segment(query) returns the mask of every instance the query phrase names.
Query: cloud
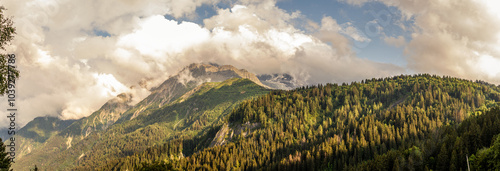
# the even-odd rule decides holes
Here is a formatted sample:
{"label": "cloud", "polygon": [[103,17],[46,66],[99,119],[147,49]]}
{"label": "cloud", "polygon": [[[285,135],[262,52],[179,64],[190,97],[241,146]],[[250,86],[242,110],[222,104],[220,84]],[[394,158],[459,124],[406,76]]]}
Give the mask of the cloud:
{"label": "cloud", "polygon": [[[244,7],[236,6],[237,10],[219,10],[217,15],[204,21],[206,26],[212,30],[212,37],[205,46],[208,54],[202,52],[203,48],[199,49],[202,56],[219,56],[213,60],[222,63],[229,63],[239,68],[244,68],[257,74],[270,73],[288,73],[302,81],[302,85],[332,82],[348,82],[360,79],[388,75],[405,72],[404,69],[388,64],[382,64],[358,58],[351,49],[352,43],[346,36],[347,30],[355,28],[347,24],[343,27],[330,17],[324,17],[320,26],[311,36],[293,27],[292,20],[301,17],[299,13],[289,14],[271,4],[244,4]],[[237,17],[242,19],[232,23]],[[260,9],[269,9],[260,13]],[[277,22],[275,18],[282,18]]]}
{"label": "cloud", "polygon": [[141,26],[130,34],[119,37],[117,45],[124,48],[137,50],[140,54],[155,57],[159,57],[169,55],[166,53],[179,53],[185,50],[186,48],[204,41],[209,38],[209,31],[200,27],[199,25],[189,22],[183,22],[179,24],[173,20],[168,20],[160,15],[155,15],[142,20],[137,24]]}
{"label": "cloud", "polygon": [[357,6],[360,6],[368,2],[374,2],[378,0],[336,0],[340,2],[345,2],[345,3]]}
{"label": "cloud", "polygon": [[340,33],[344,34],[348,36],[354,40],[360,42],[371,42],[371,39],[370,39],[362,32],[355,27],[353,26],[351,22],[348,22],[343,24],[342,23]]}
{"label": "cloud", "polygon": [[415,15],[415,25],[419,30],[412,34],[412,39],[406,47],[405,51],[409,57],[409,66],[416,71],[456,76],[471,79],[479,79],[498,84],[500,83],[500,78],[497,73],[479,68],[488,67],[480,63],[486,58],[490,58],[494,60],[500,60],[500,17],[495,15],[488,10],[488,6],[478,1],[471,0],[462,2],[447,2],[449,3],[429,1],[427,6],[417,5],[412,5],[405,1],[401,1],[400,8],[406,13]]}
{"label": "cloud", "polygon": [[401,20],[393,24],[400,24],[409,21],[413,22],[411,25],[400,27],[408,31],[412,31],[409,40],[403,45],[404,37],[386,37],[384,41],[389,44],[397,46],[404,45],[405,54],[408,58],[408,67],[415,72],[420,72],[460,77],[470,79],[479,79],[500,85],[500,78],[497,69],[490,64],[499,64],[500,58],[500,13],[498,9],[500,3],[496,1],[489,1],[469,0],[459,1],[409,0],[338,0],[346,3],[359,6],[369,2],[380,2],[388,6],[395,7],[401,12],[402,16]]}
{"label": "cloud", "polygon": [[335,56],[350,56],[354,55],[351,49],[351,43],[347,38],[340,34],[342,28],[338,25],[337,21],[332,18],[328,16],[327,17],[323,17],[321,21],[321,27],[319,31],[316,35],[321,41],[328,43],[330,43],[335,46],[335,52],[336,52]]}
{"label": "cloud", "polygon": [[[149,78],[166,78],[172,70],[164,69],[174,64],[166,65],[167,60],[156,58],[161,45],[176,48],[182,48],[186,44],[175,44],[171,42],[182,42],[183,39],[177,38],[169,43],[153,44],[149,47],[139,46],[129,41],[146,41],[137,38],[144,31],[156,31],[155,34],[161,35],[163,40],[169,40],[168,33],[161,30],[154,30],[154,27],[167,28],[177,22],[158,22],[158,25],[151,24],[151,20],[159,20],[157,16],[169,14],[175,17],[181,17],[191,15],[195,8],[204,4],[216,3],[218,1],[172,1],[156,0],[147,2],[134,0],[124,1],[115,0],[86,2],[81,1],[60,1],[54,0],[42,1],[26,0],[12,1],[2,3],[8,9],[5,16],[12,16],[18,33],[7,51],[15,54],[19,59],[17,64],[22,72],[17,88],[17,98],[19,113],[17,120],[19,125],[23,125],[37,116],[42,116],[46,115],[59,116],[64,119],[74,119],[87,116],[101,106],[108,100],[122,92],[134,94],[133,103],[137,103],[141,99],[149,94],[147,90],[159,82]],[[200,27],[182,23],[177,29],[201,28]],[[95,34],[95,30],[100,30],[111,36],[103,37]],[[137,85],[145,80],[151,80],[144,84]],[[2,102],[1,108],[8,108]],[[8,122],[2,117],[1,123]],[[140,55],[137,51],[142,51],[145,55]],[[183,6],[182,10],[176,9]],[[2,96],[1,101],[6,100]],[[0,112],[4,116],[4,111]]]}
{"label": "cloud", "polygon": [[384,42],[390,45],[397,47],[401,47],[405,45],[406,43],[406,41],[404,37],[403,36],[393,37],[387,36],[384,38]]}
{"label": "cloud", "polygon": [[193,81],[197,80],[193,77],[191,72],[189,71],[191,70],[186,69],[179,72],[178,77],[178,82],[186,86],[186,84],[192,81]]}
{"label": "cloud", "polygon": [[[258,74],[288,73],[298,80],[300,85],[334,82],[348,82],[367,78],[388,76],[403,73],[404,69],[391,64],[378,63],[365,59],[358,58],[351,48],[353,41],[370,41],[349,23],[339,25],[336,20],[325,16],[320,24],[309,23],[311,35],[293,26],[297,20],[310,21],[298,11],[288,12],[277,7],[275,1],[239,1],[230,8],[217,9],[217,14],[203,20],[203,26],[197,24],[176,19],[167,19],[163,16],[168,14],[177,18],[193,16],[196,8],[204,4],[214,4],[220,2],[215,0],[195,1],[104,1],[83,2],[75,1],[8,1],[4,4],[8,10],[7,16],[13,16],[19,33],[8,50],[16,54],[20,60],[18,64],[22,75],[18,83],[18,97],[20,113],[19,124],[23,125],[35,117],[46,115],[58,116],[64,119],[75,119],[90,115],[108,100],[124,92],[133,94],[133,103],[136,103],[149,94],[148,89],[156,86],[191,63],[198,62],[212,62],[231,65]],[[106,33],[107,37],[96,33],[96,30]],[[2,118],[0,122],[7,123],[6,119]],[[187,75],[184,80],[192,79]]]}

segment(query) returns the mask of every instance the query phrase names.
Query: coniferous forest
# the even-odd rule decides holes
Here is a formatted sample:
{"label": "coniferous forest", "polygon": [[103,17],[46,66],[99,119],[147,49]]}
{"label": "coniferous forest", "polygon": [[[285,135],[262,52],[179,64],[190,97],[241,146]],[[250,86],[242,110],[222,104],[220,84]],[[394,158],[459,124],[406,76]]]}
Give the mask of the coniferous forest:
{"label": "coniferous forest", "polygon": [[[289,91],[277,90],[250,100],[244,101],[227,116],[223,122],[214,123],[204,134],[177,137],[166,143],[151,147],[141,152],[95,167],[100,170],[265,170],[468,170],[468,162],[472,170],[487,170],[500,168],[500,108],[497,107],[500,101],[500,87],[480,81],[472,81],[449,77],[442,77],[424,74],[411,76],[402,75],[389,78],[365,80],[348,84],[330,84],[299,88]],[[224,139],[223,143],[212,145],[216,138]],[[86,170],[89,166],[80,166],[76,169]]]}

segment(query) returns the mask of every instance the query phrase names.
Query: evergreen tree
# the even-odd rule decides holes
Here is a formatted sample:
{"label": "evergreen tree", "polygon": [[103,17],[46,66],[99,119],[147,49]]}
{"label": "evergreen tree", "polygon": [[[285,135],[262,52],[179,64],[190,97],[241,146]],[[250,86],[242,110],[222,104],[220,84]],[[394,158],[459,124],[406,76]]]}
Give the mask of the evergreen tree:
{"label": "evergreen tree", "polygon": [[[17,79],[19,76],[19,72],[16,68],[8,67],[9,58],[8,55],[4,54],[0,54],[0,95],[4,95],[7,91],[9,82],[9,80]],[[9,18],[4,15],[4,10],[7,10],[2,6],[0,6],[0,50],[5,50],[5,46],[9,44],[10,42],[14,37],[15,32],[15,28],[13,26],[13,21]]]}
{"label": "evergreen tree", "polygon": [[5,171],[9,170],[11,166],[11,162],[10,157],[9,158],[7,151],[6,153],[6,148],[5,144],[4,144],[2,139],[0,137],[0,169],[1,171]]}

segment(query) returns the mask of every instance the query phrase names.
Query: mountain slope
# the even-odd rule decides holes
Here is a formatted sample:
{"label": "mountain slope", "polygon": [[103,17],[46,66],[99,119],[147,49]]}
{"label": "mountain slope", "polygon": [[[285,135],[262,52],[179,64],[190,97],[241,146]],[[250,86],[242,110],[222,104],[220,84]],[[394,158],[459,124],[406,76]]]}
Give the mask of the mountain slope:
{"label": "mountain slope", "polygon": [[[84,139],[92,133],[98,133],[104,131],[116,122],[121,123],[131,120],[141,115],[149,115],[151,111],[155,111],[165,105],[173,103],[178,103],[190,97],[196,90],[195,89],[204,83],[209,82],[218,82],[233,78],[246,78],[261,86],[265,87],[254,74],[250,73],[245,70],[236,68],[229,65],[220,66],[216,64],[192,64],[182,69],[178,74],[172,76],[159,86],[152,89],[150,95],[134,106],[130,106],[131,95],[127,94],[120,94],[115,98],[110,100],[97,111],[88,116],[77,121],[72,124],[67,128],[61,131],[58,136],[54,137],[51,144],[45,146],[49,146],[62,149],[67,148],[75,144]],[[29,153],[36,148],[30,148],[27,152],[25,147],[20,150],[21,153]]]}
{"label": "mountain slope", "polygon": [[[231,137],[225,126],[220,127],[219,133],[206,134],[190,139],[170,141],[163,145],[151,148],[132,157],[122,158],[118,164],[103,166],[101,170],[118,169],[131,169],[171,166],[180,170],[211,169],[223,170],[232,169],[253,170],[257,169],[276,170],[330,169],[339,170],[357,167],[365,161],[376,159],[383,154],[390,154],[392,150],[402,150],[398,163],[407,167],[439,169],[439,165],[450,163],[446,156],[459,156],[450,151],[439,149],[453,149],[452,142],[446,143],[445,147],[435,146],[450,139],[445,136],[441,139],[432,139],[451,129],[463,122],[468,124],[476,117],[486,113],[492,107],[500,105],[500,88],[492,85],[449,77],[438,77],[425,74],[413,76],[399,76],[382,79],[373,79],[347,85],[328,84],[324,86],[303,87],[292,91],[274,91],[251,101],[244,102],[230,114],[226,124],[233,129],[245,124],[260,124],[261,126],[249,131],[247,136],[231,136],[234,138],[226,138],[227,144],[211,147],[202,141],[198,144],[186,146],[177,144],[185,144],[209,137]],[[469,149],[469,154],[482,147],[489,147],[488,143],[475,143],[479,136],[488,133],[484,141],[491,142],[491,136],[500,133],[494,130],[487,131],[488,126],[484,125],[467,134],[468,140],[460,150]],[[197,151],[188,156],[179,155],[179,151]],[[368,168],[384,168],[377,165]],[[442,158],[438,163],[434,157]],[[447,151],[439,157],[440,151]],[[464,169],[462,164],[455,167]],[[416,160],[421,158],[429,161]],[[397,165],[391,165],[391,170]],[[492,119],[494,123],[499,122]],[[152,161],[163,161],[158,163]]]}
{"label": "mountain slope", "polygon": [[75,122],[61,132],[60,135],[68,137],[73,137],[77,138],[82,139],[87,136],[92,132],[97,131],[101,131],[106,129],[120,118],[121,114],[131,108],[129,104],[131,101],[131,95],[123,93],[105,103],[100,109],[93,113],[89,116],[81,119]]}
{"label": "mountain slope", "polygon": [[89,135],[91,132],[104,130],[118,119],[123,112],[130,108],[128,104],[131,99],[130,95],[124,94],[120,94],[103,105],[100,109],[89,116],[78,120],[61,120],[55,117],[40,117],[36,118],[18,131],[16,138],[17,144],[18,146],[16,158],[18,160],[25,156],[25,155],[38,150],[44,146],[56,146],[56,147],[77,142]]}
{"label": "mountain slope", "polygon": [[59,118],[46,116],[47,117],[38,117],[31,121],[26,125],[18,131],[17,130],[15,137],[16,141],[17,151],[16,157],[21,158],[25,155],[31,152],[31,150],[36,148],[42,145],[48,139],[52,136],[57,134],[66,128],[76,120],[60,120]]}
{"label": "mountain slope", "polygon": [[216,64],[198,64],[194,63],[184,68],[177,74],[171,77],[157,87],[151,90],[151,94],[130,110],[124,113],[124,117],[119,122],[132,119],[136,117],[140,114],[146,115],[149,114],[148,110],[153,110],[159,108],[164,105],[173,102],[191,90],[203,83],[208,82],[220,82],[232,78],[246,78],[263,87],[269,88],[267,86],[263,85],[255,75],[243,69],[238,69],[229,65],[224,65],[220,66]]}
{"label": "mountain slope", "polygon": [[17,135],[20,136],[27,138],[32,139],[37,142],[43,143],[46,140],[51,136],[66,128],[76,120],[60,120],[59,118],[46,116],[47,117],[38,117],[31,121],[17,132]]}
{"label": "mountain slope", "polygon": [[495,107],[488,110],[482,111],[480,115],[473,116],[466,119],[460,124],[453,124],[443,126],[430,136],[417,145],[410,148],[393,150],[381,155],[377,156],[372,159],[353,166],[349,166],[349,170],[373,170],[373,168],[377,168],[381,170],[427,170],[431,169],[436,170],[469,170],[486,170],[498,170],[500,162],[500,157],[493,154],[499,152],[500,142],[500,107]]}
{"label": "mountain slope", "polygon": [[150,95],[134,106],[130,106],[131,99],[131,95],[123,93],[112,99],[105,104],[97,111],[85,118],[79,120],[60,133],[63,136],[72,138],[72,142],[77,142],[90,134],[91,132],[104,130],[116,122],[121,122],[133,119],[140,114],[148,115],[150,110],[155,110],[166,104],[168,104],[183,96],[189,97],[186,94],[201,84],[208,82],[218,82],[233,78],[247,78],[260,85],[265,87],[254,74],[250,73],[245,70],[236,68],[229,65],[220,66],[216,64],[196,64],[194,63],[184,68],[177,74],[164,81],[160,86],[152,89]]}
{"label": "mountain slope", "polygon": [[[52,170],[57,169],[66,170],[75,166],[80,166],[86,170],[95,166],[111,162],[117,158],[132,155],[156,144],[162,144],[168,140],[176,137],[203,134],[209,130],[211,125],[218,122],[223,122],[223,118],[232,111],[233,108],[242,101],[248,99],[267,93],[269,90],[256,84],[248,79],[242,79],[234,78],[220,82],[212,82],[204,83],[196,87],[190,95],[182,96],[173,102],[154,109],[149,109],[147,115],[139,115],[131,120],[125,120],[121,122],[117,122],[106,130],[92,133],[80,141],[74,143],[64,144],[59,143],[55,148],[59,149],[47,154],[48,148],[54,148],[54,145],[49,145],[34,152],[16,162],[13,168],[22,170],[28,167],[27,163],[31,163],[34,161],[40,161],[39,168]],[[64,137],[62,133],[60,136],[55,136],[48,140],[48,143],[67,142],[68,137]]]}

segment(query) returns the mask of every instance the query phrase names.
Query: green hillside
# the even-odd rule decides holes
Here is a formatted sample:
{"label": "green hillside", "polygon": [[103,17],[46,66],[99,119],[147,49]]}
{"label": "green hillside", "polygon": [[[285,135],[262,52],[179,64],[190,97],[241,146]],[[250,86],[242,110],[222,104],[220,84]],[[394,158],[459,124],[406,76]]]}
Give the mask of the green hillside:
{"label": "green hillside", "polygon": [[[498,104],[500,100],[500,88],[483,82],[476,82],[448,77],[441,77],[424,74],[412,76],[398,76],[390,78],[365,80],[360,83],[338,85],[332,84],[304,87],[291,91],[275,91],[250,101],[243,102],[228,116],[226,125],[220,124],[213,130],[192,138],[178,138],[161,145],[154,146],[140,153],[100,167],[103,170],[149,170],[155,168],[168,168],[180,170],[229,170],[234,169],[255,170],[259,169],[270,170],[370,170],[415,169],[420,170],[431,169],[435,170],[452,167],[458,170],[466,170],[466,155],[470,156],[475,168],[482,164],[486,169],[491,159],[486,156],[495,156],[493,150],[499,147],[491,143],[500,132],[500,122]],[[248,135],[233,136],[227,130],[235,130],[241,125],[260,125],[251,129],[245,128]],[[215,139],[211,137],[222,137],[230,141],[218,146],[209,146],[207,139]]]}
{"label": "green hillside", "polygon": [[234,78],[221,82],[215,82],[203,83],[184,95],[178,98],[173,102],[155,109],[153,108],[145,111],[131,120],[123,120],[115,123],[103,131],[92,132],[76,143],[72,143],[73,138],[64,133],[52,137],[48,140],[45,146],[17,161],[13,168],[17,170],[24,170],[38,162],[37,166],[42,169],[55,170],[73,170],[72,168],[76,167],[86,170],[102,165],[112,163],[119,158],[132,155],[136,153],[141,152],[149,147],[167,142],[172,139],[180,137],[191,137],[197,135],[201,135],[211,131],[211,126],[217,123],[222,123],[224,118],[242,101],[266,94],[269,90],[258,85],[247,79]]}
{"label": "green hillside", "polygon": [[76,120],[60,120],[59,118],[55,117],[37,117],[32,121],[30,122],[17,132],[17,135],[25,138],[32,139],[37,142],[43,143],[44,142],[51,136],[58,133],[66,128]]}
{"label": "green hillside", "polygon": [[60,120],[60,118],[47,116],[48,117],[38,117],[33,120],[26,125],[18,131],[16,133],[15,137],[16,141],[17,151],[16,157],[20,158],[29,153],[34,149],[40,147],[46,140],[55,135],[59,133],[73,123],[76,120]]}

